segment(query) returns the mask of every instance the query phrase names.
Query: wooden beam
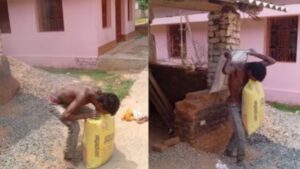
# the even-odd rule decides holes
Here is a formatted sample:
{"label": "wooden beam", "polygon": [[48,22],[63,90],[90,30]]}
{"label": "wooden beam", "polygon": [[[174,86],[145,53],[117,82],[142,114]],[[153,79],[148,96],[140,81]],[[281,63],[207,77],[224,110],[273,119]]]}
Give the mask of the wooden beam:
{"label": "wooden beam", "polygon": [[208,0],[152,0],[148,2],[150,3],[149,4],[153,6],[162,6],[176,8],[192,10],[205,11],[219,11],[222,9],[222,5],[208,2]]}
{"label": "wooden beam", "polygon": [[156,81],[151,72],[151,69],[149,72],[150,90],[150,101],[152,102],[156,109],[159,114],[163,120],[163,121],[170,131],[172,131],[174,126],[174,120],[171,116],[172,112],[173,114],[173,108],[169,101],[164,94],[162,90]]}

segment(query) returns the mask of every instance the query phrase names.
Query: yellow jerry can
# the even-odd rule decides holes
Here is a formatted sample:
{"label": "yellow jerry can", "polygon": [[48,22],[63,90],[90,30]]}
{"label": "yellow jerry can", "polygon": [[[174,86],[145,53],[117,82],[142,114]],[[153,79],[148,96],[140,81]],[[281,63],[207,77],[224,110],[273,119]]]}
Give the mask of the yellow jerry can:
{"label": "yellow jerry can", "polygon": [[248,135],[250,135],[256,131],[260,126],[264,118],[265,114],[265,96],[263,88],[262,83],[258,81],[254,81],[250,79],[243,89],[242,98],[242,117],[244,125],[244,126]]}
{"label": "yellow jerry can", "polygon": [[111,157],[114,149],[114,139],[115,129],[114,118],[110,115],[101,115],[99,119],[87,119],[85,122],[85,127],[83,137],[83,157],[86,168],[89,169],[97,168],[101,166],[107,162]]}

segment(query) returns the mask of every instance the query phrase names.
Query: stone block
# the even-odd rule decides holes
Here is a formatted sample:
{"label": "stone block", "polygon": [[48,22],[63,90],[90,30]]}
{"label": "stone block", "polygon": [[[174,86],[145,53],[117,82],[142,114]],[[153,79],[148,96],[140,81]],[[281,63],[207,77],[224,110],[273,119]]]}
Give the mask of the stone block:
{"label": "stone block", "polygon": [[208,25],[214,25],[214,21],[210,21],[209,20]]}
{"label": "stone block", "polygon": [[214,35],[214,32],[208,32],[208,36],[210,37],[214,37],[215,33]]}
{"label": "stone block", "polygon": [[219,25],[211,25],[213,26],[209,26],[208,29],[210,31],[215,31],[219,30]]}
{"label": "stone block", "polygon": [[221,40],[218,38],[212,38],[208,40],[210,44],[211,43],[217,43]]}

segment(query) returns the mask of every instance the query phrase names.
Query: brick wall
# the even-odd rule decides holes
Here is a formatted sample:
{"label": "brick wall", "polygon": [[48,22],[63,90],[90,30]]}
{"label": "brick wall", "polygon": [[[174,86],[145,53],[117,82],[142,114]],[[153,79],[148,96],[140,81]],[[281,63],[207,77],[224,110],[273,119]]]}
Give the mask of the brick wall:
{"label": "brick wall", "polygon": [[190,93],[188,93],[185,99],[176,103],[175,116],[175,131],[178,136],[184,141],[188,142],[194,147],[204,151],[211,152],[222,152],[227,145],[232,134],[232,129],[228,111],[227,112],[227,107],[225,102],[228,96],[228,91],[224,91],[216,93],[210,94],[207,90]]}

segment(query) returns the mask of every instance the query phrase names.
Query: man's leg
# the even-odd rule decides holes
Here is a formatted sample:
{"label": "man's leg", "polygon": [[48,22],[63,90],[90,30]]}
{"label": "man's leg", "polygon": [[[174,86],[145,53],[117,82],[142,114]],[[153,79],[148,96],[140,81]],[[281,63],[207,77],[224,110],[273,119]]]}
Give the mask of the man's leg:
{"label": "man's leg", "polygon": [[242,122],[241,113],[240,113],[241,111],[240,106],[237,104],[232,104],[229,106],[229,110],[231,113],[233,123],[234,135],[235,140],[237,148],[237,162],[240,162],[244,160],[245,156],[245,149],[246,137],[244,127]]}
{"label": "man's leg", "polygon": [[78,138],[80,130],[80,127],[78,121],[72,121],[74,122],[69,122],[65,123],[68,128],[68,135],[66,143],[66,148],[64,152],[64,156],[65,160],[72,160],[76,153],[77,144],[78,142]]}
{"label": "man's leg", "polygon": [[[76,152],[77,145],[80,128],[78,121],[74,121],[72,122],[63,122],[68,128],[68,134],[66,143],[66,147],[64,153],[64,158],[67,160],[71,160],[74,156]],[[65,109],[63,106],[59,105],[53,105],[51,106],[50,107],[50,112],[54,115],[59,119],[65,110]]]}
{"label": "man's leg", "polygon": [[236,148],[236,138],[235,133],[234,131],[227,146],[225,151],[225,155],[231,157],[232,157],[234,152]]}

